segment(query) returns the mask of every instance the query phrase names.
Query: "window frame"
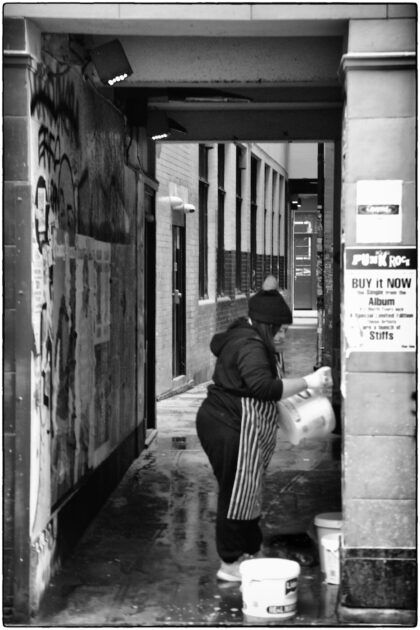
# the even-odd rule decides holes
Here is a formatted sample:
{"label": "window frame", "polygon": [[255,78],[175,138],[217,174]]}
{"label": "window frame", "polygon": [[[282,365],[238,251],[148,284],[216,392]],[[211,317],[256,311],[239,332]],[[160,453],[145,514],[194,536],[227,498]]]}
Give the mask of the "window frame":
{"label": "window frame", "polygon": [[208,289],[208,197],[209,187],[208,148],[203,144],[199,144],[199,167],[198,172],[199,196],[199,266],[199,299],[208,299],[209,294]]}
{"label": "window frame", "polygon": [[224,234],[225,204],[226,193],[225,186],[225,144],[218,144],[217,152],[218,150],[218,199],[217,204],[218,208],[217,231],[217,283],[216,290],[218,296],[223,297],[225,292],[225,269]]}

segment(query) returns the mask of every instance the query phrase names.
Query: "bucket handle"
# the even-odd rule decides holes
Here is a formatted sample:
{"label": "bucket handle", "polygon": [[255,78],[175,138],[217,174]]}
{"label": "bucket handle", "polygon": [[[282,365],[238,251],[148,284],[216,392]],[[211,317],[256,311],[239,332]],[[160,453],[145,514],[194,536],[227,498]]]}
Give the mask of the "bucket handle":
{"label": "bucket handle", "polygon": [[312,395],[310,391],[309,390],[305,390],[303,391],[298,393],[297,396],[305,400],[310,399]]}

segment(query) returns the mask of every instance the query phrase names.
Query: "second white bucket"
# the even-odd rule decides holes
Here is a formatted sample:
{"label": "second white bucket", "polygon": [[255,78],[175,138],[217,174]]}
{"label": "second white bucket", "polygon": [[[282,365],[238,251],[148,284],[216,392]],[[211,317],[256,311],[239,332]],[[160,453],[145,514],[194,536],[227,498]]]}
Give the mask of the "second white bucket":
{"label": "second white bucket", "polygon": [[294,561],[276,558],[249,559],[241,563],[240,570],[242,581],[243,613],[248,617],[267,619],[286,619],[294,616],[297,611],[298,579],[300,574],[300,565]]}
{"label": "second white bucket", "polygon": [[321,541],[321,554],[323,558],[325,569],[325,581],[330,584],[340,584],[340,556],[341,536],[340,532],[323,535]]}
{"label": "second white bucket", "polygon": [[325,535],[333,533],[340,533],[342,526],[342,512],[328,512],[326,513],[322,513],[315,516],[314,523],[316,527],[321,570],[325,575],[326,571],[323,550],[321,545],[322,537]]}

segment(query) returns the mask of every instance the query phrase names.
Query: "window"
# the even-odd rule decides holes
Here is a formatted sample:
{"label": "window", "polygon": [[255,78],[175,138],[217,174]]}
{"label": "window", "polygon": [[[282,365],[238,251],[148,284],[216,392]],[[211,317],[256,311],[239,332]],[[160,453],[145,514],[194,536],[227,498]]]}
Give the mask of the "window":
{"label": "window", "polygon": [[209,186],[208,177],[208,151],[205,145],[200,144],[199,147],[199,296],[202,300],[208,297],[208,190]]}
{"label": "window", "polygon": [[264,203],[264,207],[263,246],[263,276],[266,277],[268,270],[267,271],[268,248],[267,227],[267,222],[269,214],[269,210],[268,210],[270,202],[269,193],[269,183],[270,167],[266,165],[265,170],[265,180]]}
{"label": "window", "polygon": [[225,148],[224,144],[219,144],[218,147],[218,221],[217,244],[217,294],[221,296],[224,295],[224,219],[225,197]]}
{"label": "window", "polygon": [[271,257],[270,268],[272,274],[276,276],[275,255],[275,215],[277,204],[277,197],[276,199],[277,191],[276,180],[277,174],[273,171],[272,180],[272,204],[271,227]]}
{"label": "window", "polygon": [[311,260],[311,236],[300,236],[300,238],[296,239],[295,246],[295,256],[296,260]]}
{"label": "window", "polygon": [[251,158],[251,194],[250,217],[250,286],[252,291],[256,291],[257,265],[257,198],[258,162],[256,158]]}
{"label": "window", "polygon": [[271,244],[270,265],[270,269],[271,273],[275,275],[274,262],[274,229],[275,217],[274,212],[272,212],[271,223]]}
{"label": "window", "polygon": [[237,146],[236,155],[236,261],[236,275],[235,279],[236,283],[236,287],[240,292],[242,283],[241,278],[242,263],[241,256],[241,243],[242,221],[242,171],[241,166],[242,154],[241,149]]}
{"label": "window", "polygon": [[[304,261],[311,260],[312,251],[311,253],[313,226],[312,218],[307,215],[300,217],[296,216],[294,224],[295,242],[295,259],[297,260]],[[295,237],[299,234],[298,238]]]}

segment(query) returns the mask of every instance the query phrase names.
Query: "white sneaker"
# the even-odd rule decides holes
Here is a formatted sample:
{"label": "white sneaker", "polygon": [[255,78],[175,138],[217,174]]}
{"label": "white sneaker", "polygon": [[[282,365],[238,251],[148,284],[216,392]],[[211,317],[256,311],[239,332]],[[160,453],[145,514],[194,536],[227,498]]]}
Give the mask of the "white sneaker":
{"label": "white sneaker", "polygon": [[226,563],[222,561],[221,566],[217,573],[217,578],[224,581],[235,582],[241,582],[242,580],[239,568],[241,564],[244,560],[250,559],[254,556],[247,554],[243,554],[238,560],[232,563]]}

